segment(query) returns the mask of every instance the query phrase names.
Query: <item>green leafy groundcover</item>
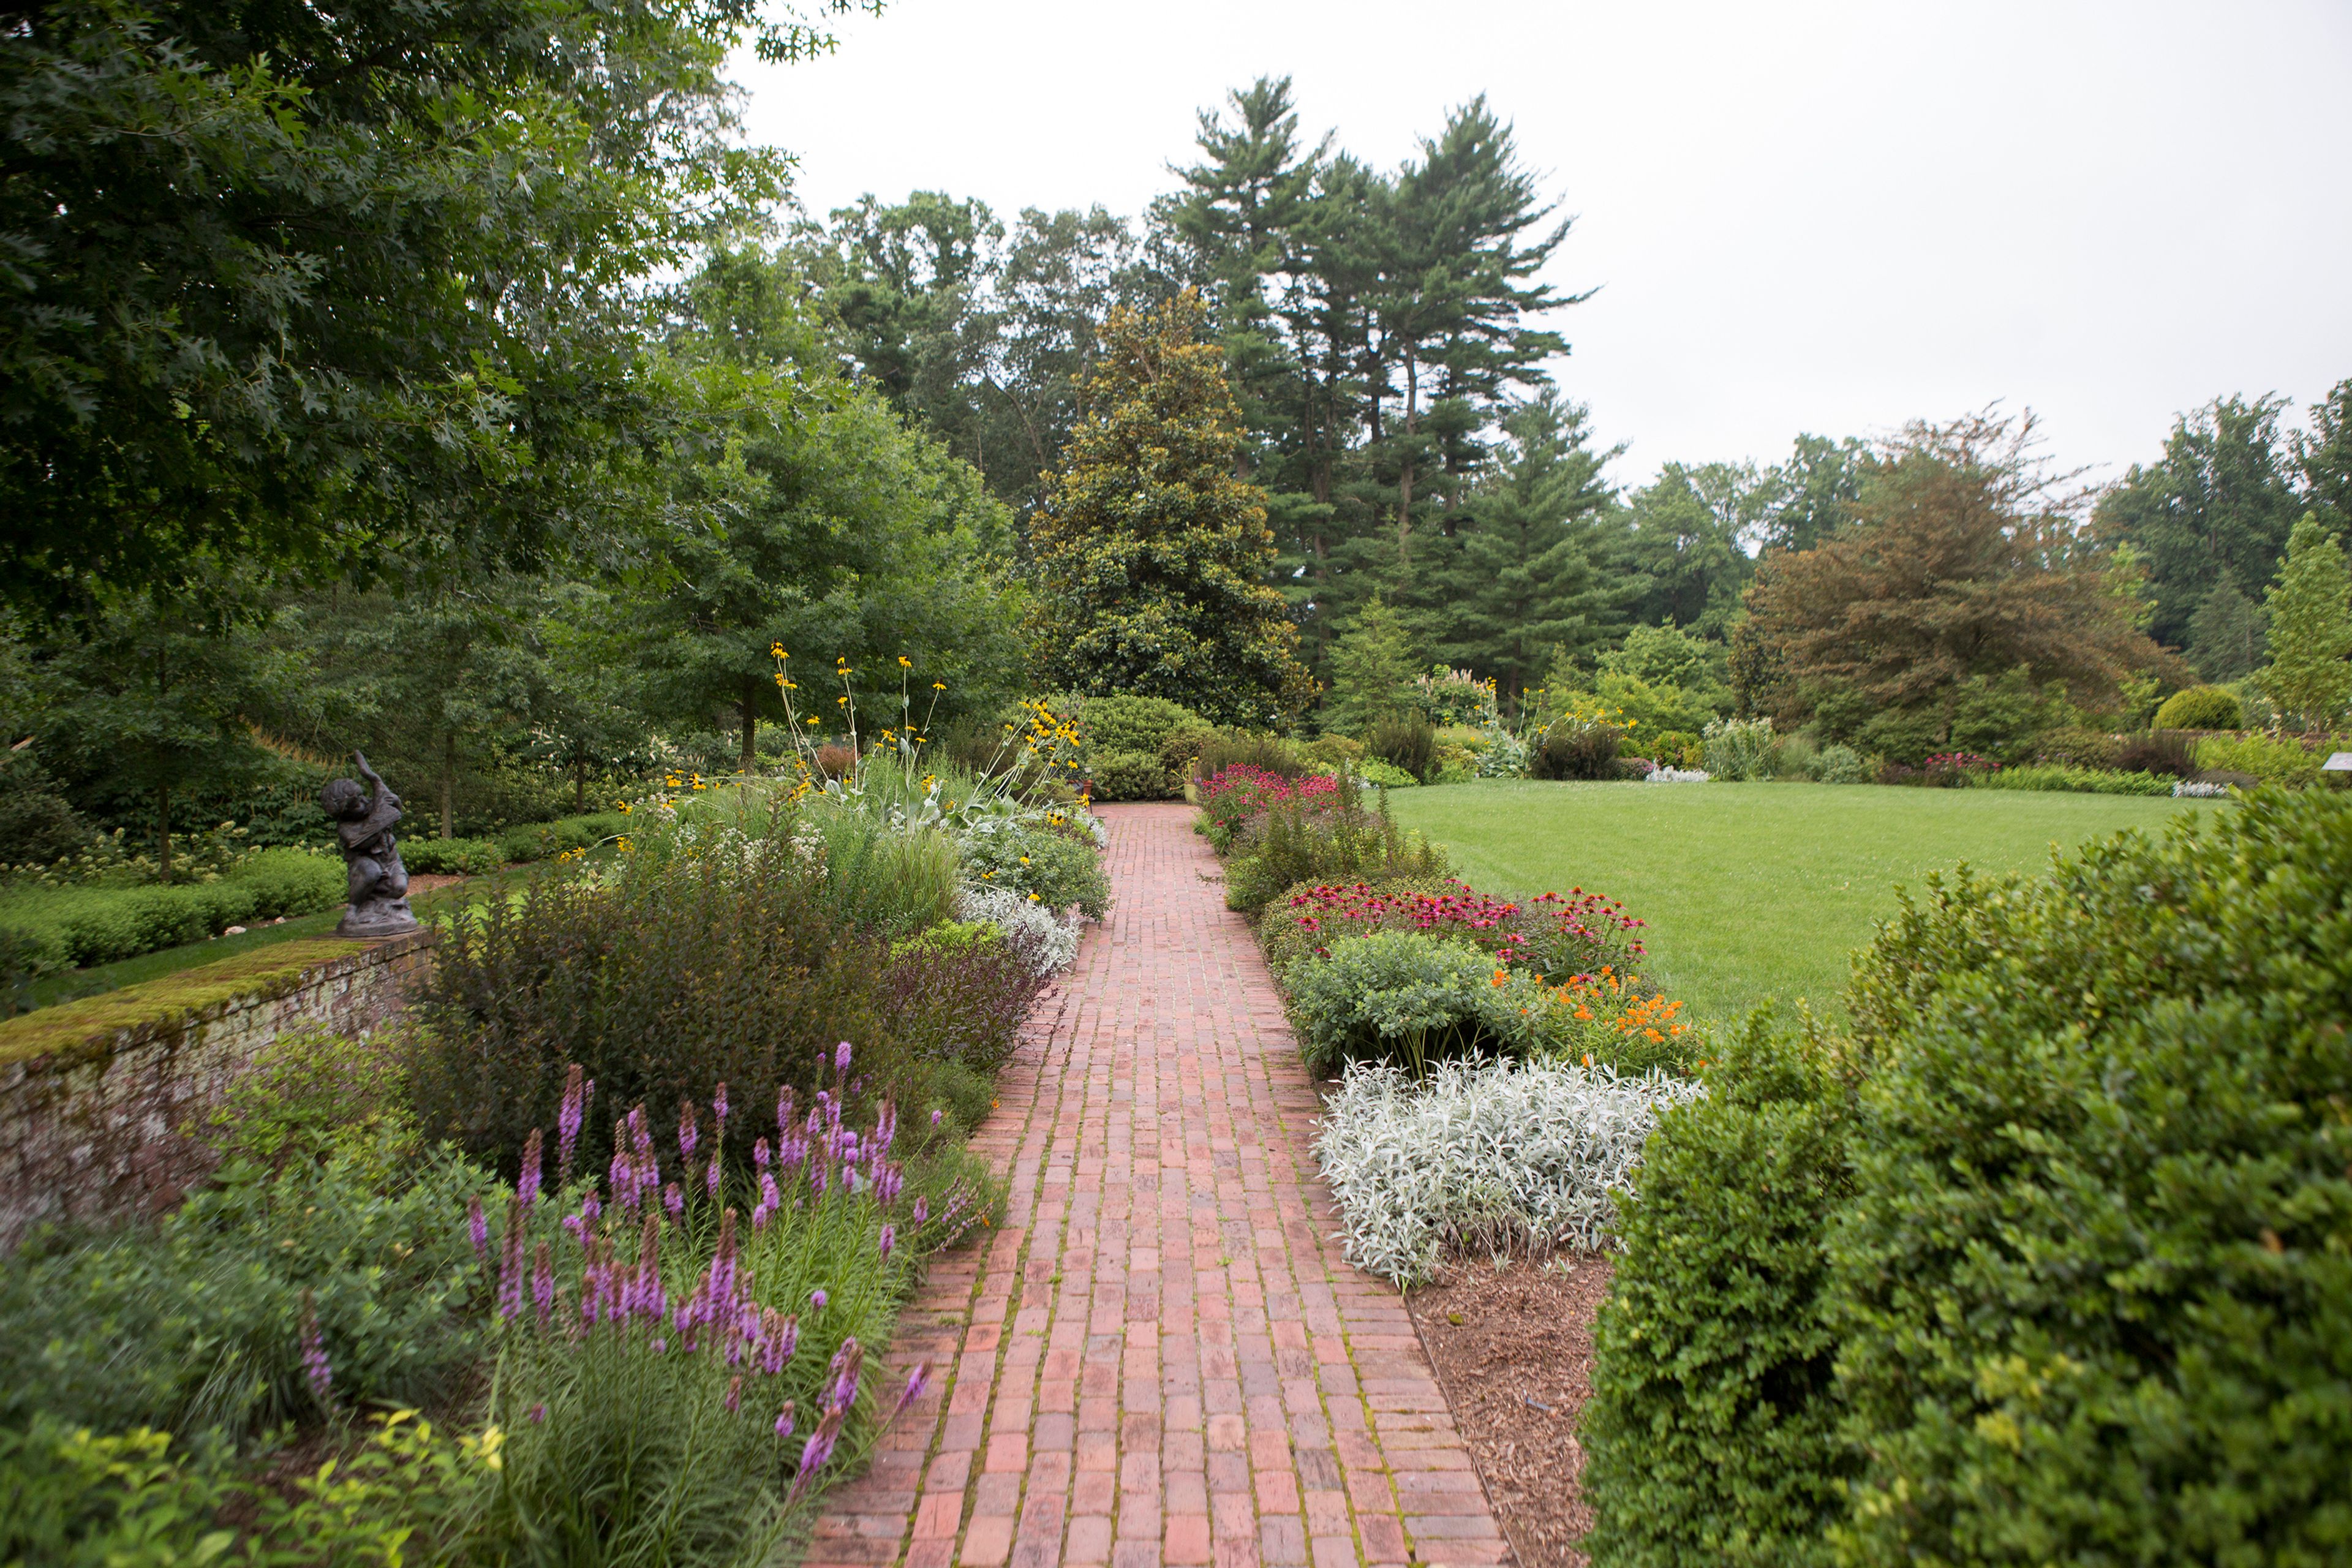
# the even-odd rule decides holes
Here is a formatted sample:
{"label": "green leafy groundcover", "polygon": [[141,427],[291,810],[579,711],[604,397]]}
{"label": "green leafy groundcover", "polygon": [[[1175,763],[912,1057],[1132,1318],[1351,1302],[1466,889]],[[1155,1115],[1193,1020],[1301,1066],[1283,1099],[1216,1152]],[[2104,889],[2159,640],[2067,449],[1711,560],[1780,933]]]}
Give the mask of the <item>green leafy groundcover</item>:
{"label": "green leafy groundcover", "polygon": [[2180,820],[2159,843],[2132,833],[2087,847],[2044,880],[1950,879],[1906,903],[1856,967],[1850,1038],[1753,1022],[1698,1104],[1664,1119],[1622,1223],[1626,1254],[1601,1321],[1588,1441],[1595,1563],[2342,1563],[2352,1550],[2352,799],[2262,791],[2235,814]]}

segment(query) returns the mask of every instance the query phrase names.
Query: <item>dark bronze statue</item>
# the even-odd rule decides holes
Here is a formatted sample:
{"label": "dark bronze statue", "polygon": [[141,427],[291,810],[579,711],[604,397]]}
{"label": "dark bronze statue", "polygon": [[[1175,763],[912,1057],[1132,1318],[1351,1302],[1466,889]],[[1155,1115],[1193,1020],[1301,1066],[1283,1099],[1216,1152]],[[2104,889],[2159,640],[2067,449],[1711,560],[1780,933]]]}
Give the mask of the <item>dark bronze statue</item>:
{"label": "dark bronze statue", "polygon": [[321,792],[321,806],[336,823],[348,868],[349,908],[336,930],[341,936],[362,938],[391,936],[420,929],[407,900],[408,875],[399,855],[394,826],[401,818],[400,801],[370,767],[362,752],[353,752],[359,771],[373,792],[355,779],[331,780]]}

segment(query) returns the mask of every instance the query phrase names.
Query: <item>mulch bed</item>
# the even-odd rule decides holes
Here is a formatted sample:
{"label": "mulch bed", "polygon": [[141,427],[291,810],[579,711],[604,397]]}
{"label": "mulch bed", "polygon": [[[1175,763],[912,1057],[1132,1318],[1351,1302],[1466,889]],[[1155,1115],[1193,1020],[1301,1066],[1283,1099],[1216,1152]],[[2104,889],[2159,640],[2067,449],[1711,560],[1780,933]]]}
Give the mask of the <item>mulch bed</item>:
{"label": "mulch bed", "polygon": [[1610,1259],[1593,1254],[1560,1253],[1541,1264],[1516,1262],[1502,1269],[1478,1265],[1458,1266],[1442,1281],[1412,1290],[1406,1299],[1459,1427],[1467,1442],[1496,1511],[1522,1568],[1582,1568],[1588,1560],[1580,1544],[1592,1519],[1580,1489],[1583,1454],[1575,1434],[1578,1415],[1591,1390],[1593,1322],[1613,1272]]}

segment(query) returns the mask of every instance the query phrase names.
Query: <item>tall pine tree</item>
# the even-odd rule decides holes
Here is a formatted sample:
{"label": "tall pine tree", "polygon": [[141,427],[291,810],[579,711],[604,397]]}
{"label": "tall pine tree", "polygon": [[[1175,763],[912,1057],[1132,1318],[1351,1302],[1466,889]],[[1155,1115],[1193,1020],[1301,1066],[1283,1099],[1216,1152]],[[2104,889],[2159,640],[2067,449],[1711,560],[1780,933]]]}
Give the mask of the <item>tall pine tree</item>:
{"label": "tall pine tree", "polygon": [[1116,307],[1106,322],[1100,353],[1082,389],[1086,416],[1073,435],[1032,532],[1038,590],[1030,626],[1038,663],[1050,682],[1075,692],[1149,694],[1179,701],[1219,722],[1261,726],[1286,723],[1312,698],[1312,682],[1296,657],[1297,636],[1280,593],[1263,581],[1275,555],[1261,490],[1233,473],[1243,435],[1217,344],[1200,341],[1207,312],[1197,294],[1188,289],[1150,314]]}
{"label": "tall pine tree", "polygon": [[1623,627],[1617,593],[1601,577],[1592,558],[1591,521],[1609,506],[1610,494],[1600,470],[1617,450],[1595,451],[1588,445],[1587,411],[1549,387],[1503,416],[1504,443],[1484,480],[1464,504],[1467,519],[1426,575],[1446,610],[1436,644],[1440,658],[1495,679],[1504,691],[1516,691],[1538,682],[1556,644],[1584,659]]}

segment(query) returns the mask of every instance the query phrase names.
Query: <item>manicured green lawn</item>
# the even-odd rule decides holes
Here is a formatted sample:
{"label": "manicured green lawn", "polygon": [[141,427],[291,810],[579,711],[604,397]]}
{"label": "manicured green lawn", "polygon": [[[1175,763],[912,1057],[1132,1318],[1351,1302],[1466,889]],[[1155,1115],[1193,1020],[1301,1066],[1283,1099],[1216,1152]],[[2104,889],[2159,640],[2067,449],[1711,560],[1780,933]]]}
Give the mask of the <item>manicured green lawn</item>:
{"label": "manicured green lawn", "polygon": [[1464,879],[1484,890],[1515,895],[1580,887],[1618,899],[1646,922],[1652,975],[1710,1021],[1734,1021],[1767,997],[1809,1000],[1816,1010],[1838,1016],[1852,952],[1873,939],[1874,922],[1894,911],[1895,884],[1918,889],[1928,871],[1965,863],[1982,872],[2045,870],[2053,845],[2068,847],[2130,826],[2154,832],[2178,813],[2214,803],[2068,794],[1773,784],[1573,784],[1500,782],[1391,791],[1396,819],[1445,845]]}

